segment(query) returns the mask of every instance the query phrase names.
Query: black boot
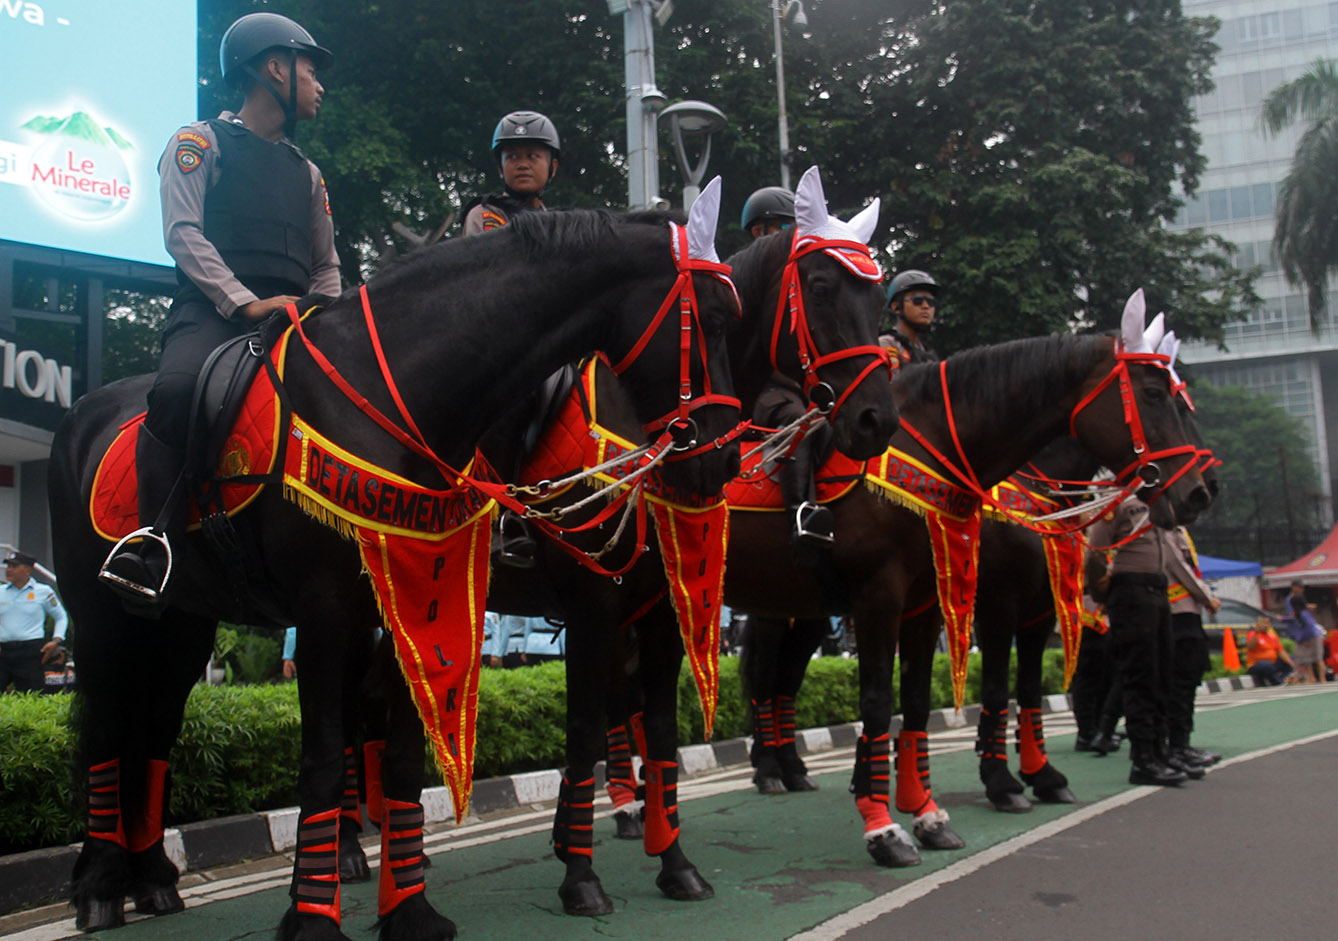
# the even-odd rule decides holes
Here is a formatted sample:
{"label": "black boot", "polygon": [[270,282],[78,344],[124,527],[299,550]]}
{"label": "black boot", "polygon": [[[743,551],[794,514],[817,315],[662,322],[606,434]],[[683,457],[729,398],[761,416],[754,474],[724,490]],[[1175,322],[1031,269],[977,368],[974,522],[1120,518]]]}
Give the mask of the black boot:
{"label": "black boot", "polygon": [[1187,744],[1179,746],[1172,746],[1172,753],[1178,757],[1204,767],[1210,767],[1221,761],[1222,754],[1202,749]]}
{"label": "black boot", "polygon": [[783,501],[791,519],[791,534],[796,563],[804,567],[812,567],[820,561],[822,553],[830,548],[834,541],[834,518],[830,509],[817,503],[814,479],[812,442],[806,438],[800,443],[789,461],[781,463],[778,469],[778,480]]}
{"label": "black boot", "polygon": [[536,543],[531,533],[529,525],[523,517],[509,510],[502,510],[493,533],[493,544],[491,555],[493,563],[523,569],[532,568],[536,562]]}
{"label": "black boot", "polygon": [[1179,749],[1159,743],[1158,756],[1164,764],[1171,768],[1181,771],[1191,780],[1200,780],[1204,778],[1206,773],[1204,766],[1185,757]]}
{"label": "black boot", "polygon": [[1108,717],[1103,715],[1097,732],[1090,740],[1088,750],[1102,756],[1119,750],[1122,739],[1115,730],[1118,720],[1118,716]]}
{"label": "black boot", "polygon": [[1139,785],[1177,786],[1187,780],[1186,773],[1165,764],[1158,758],[1156,741],[1131,740],[1131,756],[1132,762],[1129,777],[1129,783]]}
{"label": "black boot", "polygon": [[99,580],[120,595],[141,614],[154,614],[164,606],[173,566],[173,545],[180,546],[185,524],[184,450],[164,444],[141,424],[136,441],[136,465],[140,529],[120,540],[113,548],[98,574]]}

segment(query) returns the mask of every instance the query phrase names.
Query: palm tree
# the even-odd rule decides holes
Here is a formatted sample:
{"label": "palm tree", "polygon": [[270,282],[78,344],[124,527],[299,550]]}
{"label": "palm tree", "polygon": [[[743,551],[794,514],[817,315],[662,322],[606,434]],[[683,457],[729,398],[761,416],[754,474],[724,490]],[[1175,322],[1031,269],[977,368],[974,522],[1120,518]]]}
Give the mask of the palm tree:
{"label": "palm tree", "polygon": [[1325,319],[1325,285],[1330,272],[1338,272],[1338,74],[1334,61],[1315,60],[1304,74],[1276,88],[1264,99],[1260,123],[1266,134],[1276,134],[1299,120],[1309,123],[1297,145],[1291,168],[1280,185],[1273,246],[1288,282],[1306,289],[1312,331],[1318,332]]}

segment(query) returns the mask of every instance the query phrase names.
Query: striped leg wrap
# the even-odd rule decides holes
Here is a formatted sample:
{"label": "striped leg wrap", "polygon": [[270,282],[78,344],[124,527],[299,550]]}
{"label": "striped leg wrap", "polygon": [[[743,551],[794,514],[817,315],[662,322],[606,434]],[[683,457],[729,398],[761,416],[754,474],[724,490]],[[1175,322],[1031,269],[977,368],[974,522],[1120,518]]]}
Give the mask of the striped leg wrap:
{"label": "striped leg wrap", "polygon": [[607,734],[606,789],[615,809],[620,809],[636,800],[636,781],[634,777],[631,744],[626,724],[608,730]]}
{"label": "striped leg wrap", "polygon": [[593,777],[573,784],[564,773],[560,788],[552,836],[555,854],[560,861],[567,862],[569,854],[592,858],[592,843],[594,812],[594,792],[595,786]]}
{"label": "striped leg wrap", "polygon": [[127,844],[122,818],[119,794],[119,758],[90,766],[87,783],[89,812],[87,831],[88,837],[107,841],[124,848]]}
{"label": "striped leg wrap", "polygon": [[795,743],[795,699],[791,696],[779,695],[774,698],[773,710],[776,741],[776,746],[781,747]]}
{"label": "striped leg wrap", "polygon": [[332,920],[338,926],[340,922],[340,885],[338,871],[338,807],[301,819],[298,827],[294,885],[290,891],[299,914],[321,915]]}
{"label": "striped leg wrap", "polygon": [[132,818],[127,829],[127,847],[132,852],[143,852],[158,843],[163,837],[163,819],[168,765],[165,760],[151,759],[147,762],[145,789],[145,798],[143,810]]}
{"label": "striped leg wrap", "polygon": [[910,813],[918,818],[926,814],[938,812],[938,808],[932,797],[932,789],[930,783],[927,733],[922,731],[903,731],[898,734],[896,763],[897,775],[896,808],[901,812]]}
{"label": "striped leg wrap", "polygon": [[885,733],[872,739],[863,734],[857,742],[855,767],[850,788],[856,799],[857,809],[864,820],[865,838],[871,839],[891,830],[893,826],[889,812],[889,736]]}
{"label": "striped leg wrap", "polygon": [[1048,760],[1045,746],[1041,710],[1034,708],[1020,708],[1016,737],[1022,773],[1029,775],[1036,774],[1046,765]]}
{"label": "striped leg wrap", "polygon": [[365,741],[363,748],[364,758],[364,780],[368,820],[378,827],[382,824],[384,798],[381,773],[382,761],[386,744],[384,740]]}
{"label": "striped leg wrap", "polygon": [[390,913],[409,897],[424,891],[423,834],[424,813],[421,803],[407,802],[384,798],[385,816],[381,832],[382,855],[378,889],[378,914],[383,917]]}
{"label": "striped leg wrap", "polygon": [[658,855],[664,852],[677,840],[679,833],[677,798],[678,764],[673,761],[661,761],[646,759],[642,765],[646,775],[644,848],[647,855]]}
{"label": "striped leg wrap", "polygon": [[1006,763],[1008,758],[1006,735],[1008,720],[1008,706],[1001,711],[995,712],[982,708],[978,726],[978,735],[975,749],[980,758],[986,760],[996,759]]}
{"label": "striped leg wrap", "polygon": [[349,820],[359,829],[361,828],[361,817],[358,784],[358,774],[357,763],[353,747],[349,746],[344,749],[344,786],[341,798],[340,816]]}
{"label": "striped leg wrap", "polygon": [[775,747],[778,743],[774,699],[768,699],[762,701],[752,700],[753,722],[753,732],[755,744],[760,748]]}
{"label": "striped leg wrap", "polygon": [[645,801],[645,788],[646,770],[644,762],[648,752],[648,747],[643,720],[644,712],[637,712],[628,718],[628,727],[631,732],[637,753],[642,756],[643,764],[640,770],[640,782],[636,789],[636,800]]}

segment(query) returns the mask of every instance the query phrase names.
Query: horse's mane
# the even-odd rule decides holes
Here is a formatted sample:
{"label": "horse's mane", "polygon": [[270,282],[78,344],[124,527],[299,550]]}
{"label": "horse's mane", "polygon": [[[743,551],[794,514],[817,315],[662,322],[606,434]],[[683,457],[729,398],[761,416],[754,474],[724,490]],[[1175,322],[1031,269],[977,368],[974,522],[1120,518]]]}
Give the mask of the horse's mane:
{"label": "horse's mane", "polygon": [[[1053,335],[1019,340],[973,348],[953,355],[947,360],[951,394],[956,408],[960,401],[1009,401],[1024,407],[1031,403],[1039,407],[1053,403],[1085,376],[1101,358],[1109,354],[1108,337],[1097,335]],[[895,382],[911,401],[939,403],[943,398],[939,367],[936,363],[911,365],[900,370]]]}
{"label": "horse's mane", "polygon": [[784,267],[783,256],[788,253],[792,232],[788,229],[752,241],[746,246],[725,260],[733,269],[731,277],[742,297],[757,298],[764,297],[768,279],[778,276]]}

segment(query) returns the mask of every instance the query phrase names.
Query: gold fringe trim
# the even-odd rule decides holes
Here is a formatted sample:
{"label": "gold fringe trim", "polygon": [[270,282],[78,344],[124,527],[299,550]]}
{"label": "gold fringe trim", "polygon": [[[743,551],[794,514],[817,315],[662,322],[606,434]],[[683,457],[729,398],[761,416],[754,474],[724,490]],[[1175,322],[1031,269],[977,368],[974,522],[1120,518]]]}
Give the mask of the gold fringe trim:
{"label": "gold fringe trim", "polygon": [[924,519],[927,511],[923,504],[899,489],[890,487],[883,481],[867,476],[863,480],[864,486],[872,493],[888,502],[906,509]]}

